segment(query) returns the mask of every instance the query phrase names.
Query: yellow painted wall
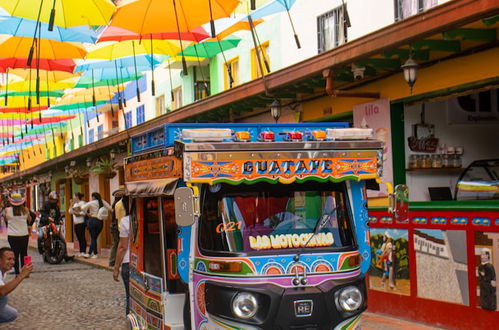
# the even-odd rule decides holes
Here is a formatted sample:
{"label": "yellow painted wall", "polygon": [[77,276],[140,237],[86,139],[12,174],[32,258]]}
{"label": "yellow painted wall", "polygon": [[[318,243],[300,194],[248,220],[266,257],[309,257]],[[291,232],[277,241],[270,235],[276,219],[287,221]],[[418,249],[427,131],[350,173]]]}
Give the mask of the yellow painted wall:
{"label": "yellow painted wall", "polygon": [[[380,98],[389,98],[391,101],[447,88],[454,87],[487,79],[499,77],[499,48],[496,48],[470,55],[452,59],[437,63],[425,68],[420,68],[415,86],[411,96],[409,88],[403,77],[402,72],[360,87],[352,89],[351,91],[367,92],[380,92]],[[302,120],[307,121],[330,115],[340,114],[344,112],[351,111],[353,105],[369,102],[371,99],[364,98],[330,97],[325,97],[302,104],[303,108]],[[332,113],[325,114],[323,110],[332,107]]]}

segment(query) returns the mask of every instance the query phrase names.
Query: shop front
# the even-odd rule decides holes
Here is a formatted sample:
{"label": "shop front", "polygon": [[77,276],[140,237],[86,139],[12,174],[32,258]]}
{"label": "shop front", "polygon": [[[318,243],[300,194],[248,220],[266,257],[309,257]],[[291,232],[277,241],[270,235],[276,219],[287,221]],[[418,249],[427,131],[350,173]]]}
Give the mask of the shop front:
{"label": "shop front", "polygon": [[436,100],[421,100],[414,104],[391,104],[392,111],[397,108],[403,112],[403,135],[395,138],[404,144],[403,150],[393,150],[394,163],[404,163],[403,167],[394,167],[395,183],[405,183],[409,189],[408,218],[399,220],[394,219],[385,208],[371,207],[369,214],[372,260],[369,282],[370,311],[395,315],[445,327],[462,328],[493,328],[497,326],[498,312],[498,300],[496,280],[499,269],[499,150],[496,145],[499,138],[499,124],[498,89],[491,87],[467,90],[456,96],[441,96]]}

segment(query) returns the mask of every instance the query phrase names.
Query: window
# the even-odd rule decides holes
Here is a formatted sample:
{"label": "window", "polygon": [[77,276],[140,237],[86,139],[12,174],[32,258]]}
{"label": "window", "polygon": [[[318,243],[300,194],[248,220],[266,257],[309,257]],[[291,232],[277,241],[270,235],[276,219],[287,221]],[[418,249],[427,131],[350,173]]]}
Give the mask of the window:
{"label": "window", "polygon": [[348,14],[346,10],[346,5],[342,5],[322,15],[317,18],[318,44],[318,53],[321,53],[347,42],[347,28],[349,24]]}
{"label": "window", "polygon": [[130,111],[125,113],[125,129],[127,129],[131,127],[132,125],[132,112]]}
{"label": "window", "polygon": [[237,57],[233,59],[232,59],[226,63],[224,79],[225,89],[228,89],[238,85],[240,83],[239,76],[239,58]]}
{"label": "window", "polygon": [[395,21],[399,21],[411,16],[428,9],[438,4],[438,0],[395,0]]}
{"label": "window", "polygon": [[100,140],[104,138],[103,125],[99,125],[97,128],[97,140]]}
{"label": "window", "polygon": [[143,123],[145,120],[145,106],[143,105],[136,107],[136,117],[137,125]]}
{"label": "window", "polygon": [[174,110],[179,108],[182,107],[182,89],[181,87],[177,87],[171,92],[173,93],[172,108]]}
{"label": "window", "polygon": [[[211,251],[215,252],[248,253],[269,250],[277,251],[301,248],[305,246],[309,249],[326,248],[335,249],[352,248],[355,244],[354,235],[352,230],[348,199],[344,183],[329,183],[307,182],[289,184],[285,186],[277,184],[260,183],[246,186],[223,184],[222,189],[216,189],[216,186],[204,187],[202,198],[199,243],[201,248],[207,252]],[[297,237],[292,243],[287,238],[291,235]],[[314,233],[318,234],[315,239],[307,241]]]}
{"label": "window", "polygon": [[89,144],[94,142],[94,129],[89,129],[88,132],[88,142]]}
{"label": "window", "polygon": [[159,116],[165,113],[166,113],[165,99],[165,95],[164,94],[160,96],[158,96],[155,100],[156,117],[157,116]]}
{"label": "window", "polygon": [[195,82],[194,87],[194,93],[195,101],[203,99],[209,96],[210,85],[210,81],[201,81],[199,80]]}
{"label": "window", "polygon": [[[262,76],[260,66],[257,56],[257,53],[259,57],[260,55],[261,64],[264,70],[264,74],[268,74],[270,69],[269,48],[269,42],[266,42],[258,46],[258,52],[256,47],[251,50],[251,71],[252,79],[256,79]],[[268,65],[269,70],[267,70],[267,65]],[[266,66],[265,62],[268,63]]]}

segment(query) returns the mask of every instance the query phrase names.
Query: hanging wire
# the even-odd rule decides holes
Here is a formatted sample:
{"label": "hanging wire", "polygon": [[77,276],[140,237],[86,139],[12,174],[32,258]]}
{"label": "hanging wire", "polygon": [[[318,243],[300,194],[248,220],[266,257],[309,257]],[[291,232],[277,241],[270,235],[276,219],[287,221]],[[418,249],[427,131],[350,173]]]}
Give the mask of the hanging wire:
{"label": "hanging wire", "polygon": [[31,67],[32,58],[33,58],[35,44],[37,40],[37,35],[40,22],[40,18],[44,0],[41,0],[40,3],[39,12],[38,10],[37,20],[33,37],[32,45],[31,45],[27,60],[27,66]]}
{"label": "hanging wire", "polygon": [[153,47],[153,43],[152,34],[150,34],[150,38],[151,56],[151,73],[152,77],[151,84],[151,92],[152,96],[155,96],[155,88],[154,69],[154,62]]}
{"label": "hanging wire", "polygon": [[263,68],[262,61],[260,57],[260,50],[258,46],[256,35],[255,28],[253,21],[250,15],[248,15],[248,19],[249,21],[252,38],[255,48],[258,66],[259,66],[261,74],[262,74],[262,79],[266,95],[270,95],[267,84],[266,77],[264,73]]}
{"label": "hanging wire", "polygon": [[179,39],[182,57],[182,63],[183,75],[188,75],[187,66],[184,54],[184,50],[183,47],[181,34],[178,17],[177,9],[175,0],[173,0],[173,4],[174,8],[176,22],[178,35]]}
{"label": "hanging wire", "polygon": [[135,44],[133,39],[132,42],[133,54],[134,68],[135,74],[136,88],[137,102],[141,102],[140,95],[140,91],[138,83],[138,79],[137,68],[136,59]]}
{"label": "hanging wire", "polygon": [[172,82],[171,65],[171,63],[169,59],[168,60],[168,71],[169,75],[170,89],[172,103],[174,100],[173,84]]}

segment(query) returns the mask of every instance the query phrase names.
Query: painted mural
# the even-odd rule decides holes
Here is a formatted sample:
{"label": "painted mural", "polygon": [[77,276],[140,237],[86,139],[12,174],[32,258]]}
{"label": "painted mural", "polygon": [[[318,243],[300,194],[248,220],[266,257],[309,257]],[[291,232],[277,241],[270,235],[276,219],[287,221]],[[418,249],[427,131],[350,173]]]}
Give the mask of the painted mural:
{"label": "painted mural", "polygon": [[408,234],[407,230],[378,228],[370,230],[370,235],[372,257],[369,279],[369,284],[371,289],[406,295],[410,295],[410,284],[408,248]]}
{"label": "painted mural", "polygon": [[483,309],[489,311],[497,311],[499,303],[497,292],[497,274],[499,274],[499,232],[475,232],[474,238],[475,240],[475,263],[477,280],[476,281],[477,285],[476,289],[478,306]]}
{"label": "painted mural", "polygon": [[[466,242],[466,232],[462,230],[445,230],[423,229],[414,229],[414,247],[416,258],[416,265],[418,296],[425,298],[443,301],[465,305],[469,305],[468,282]],[[445,281],[435,281],[435,278],[445,279]]]}

